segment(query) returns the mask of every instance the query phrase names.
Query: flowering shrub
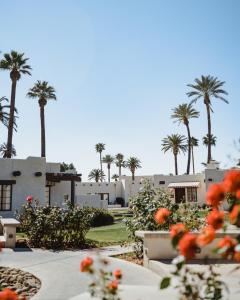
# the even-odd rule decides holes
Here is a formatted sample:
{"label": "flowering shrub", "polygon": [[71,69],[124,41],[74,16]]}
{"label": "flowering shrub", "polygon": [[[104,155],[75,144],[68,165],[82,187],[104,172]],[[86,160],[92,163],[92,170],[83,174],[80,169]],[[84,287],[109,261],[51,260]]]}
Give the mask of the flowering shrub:
{"label": "flowering shrub", "polygon": [[109,263],[108,260],[99,257],[98,260],[99,268],[95,268],[93,259],[91,257],[87,257],[81,261],[80,266],[80,271],[87,273],[91,276],[92,280],[89,286],[89,291],[92,297],[96,297],[103,300],[120,300],[119,295],[119,284],[122,278],[122,273],[120,269],[117,269],[113,272],[107,271],[105,270]]}
{"label": "flowering shrub", "polygon": [[[188,232],[188,227],[181,223],[172,226],[170,233],[173,247],[178,250],[180,255],[172,261],[176,268],[172,275],[178,276],[180,283],[178,286],[180,294],[180,299],[195,300],[214,299],[223,299],[223,296],[227,289],[225,285],[219,278],[220,275],[215,272],[210,264],[208,271],[201,272],[193,270],[186,266],[187,260],[195,258],[201,248],[211,243],[215,237],[215,231],[221,229],[226,230],[228,224],[225,224],[224,211],[219,210],[226,197],[231,204],[229,210],[229,221],[240,228],[240,171],[233,170],[226,173],[225,177],[222,183],[215,184],[211,185],[207,193],[206,198],[207,204],[211,206],[211,210],[206,218],[207,225],[201,230],[200,235]],[[240,262],[240,235],[235,238],[226,235],[217,243],[217,248],[212,250],[223,258],[230,259]],[[164,213],[163,208],[160,208],[155,214],[155,219],[157,223],[161,225],[168,221],[168,219],[173,213],[170,211]],[[161,288],[165,288],[169,286],[171,282],[171,277],[165,277],[161,283]]]}
{"label": "flowering shrub", "polygon": [[76,207],[74,207],[68,202],[68,209],[64,210],[59,207],[44,206],[44,207],[39,206],[38,202],[33,200],[29,201],[29,195],[25,202],[26,203],[17,217],[21,223],[21,229],[27,236],[30,246],[35,247],[57,248],[70,247],[81,247],[85,246],[85,236],[90,228],[93,215],[87,209]]}
{"label": "flowering shrub", "polygon": [[0,292],[0,300],[19,300],[19,299],[16,293],[13,291],[7,288],[6,288],[1,291]]}

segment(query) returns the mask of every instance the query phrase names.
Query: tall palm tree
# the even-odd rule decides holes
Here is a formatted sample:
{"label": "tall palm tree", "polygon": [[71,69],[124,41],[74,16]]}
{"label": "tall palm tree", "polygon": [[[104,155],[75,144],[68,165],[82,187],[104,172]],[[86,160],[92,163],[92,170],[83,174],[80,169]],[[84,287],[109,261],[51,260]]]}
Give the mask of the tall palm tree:
{"label": "tall palm tree", "polygon": [[[101,172],[103,172],[102,167],[102,153],[105,149],[105,144],[103,143],[99,143],[95,145],[95,149],[98,154],[99,152],[100,160],[100,168]],[[102,183],[103,179],[103,178],[101,177],[100,179]]]}
{"label": "tall palm tree", "polygon": [[[0,97],[0,124],[1,122],[4,126],[8,127],[9,122],[9,118],[10,114],[9,113],[10,105],[6,105],[2,103],[4,102],[8,103],[9,102],[7,98],[6,97],[2,97],[1,99]],[[17,127],[16,120],[17,116],[15,114],[14,118],[14,122],[13,127],[14,125],[14,130],[17,131]],[[16,114],[18,113],[16,107],[15,110],[14,110]]]}
{"label": "tall palm tree", "polygon": [[187,140],[185,136],[177,134],[168,135],[168,136],[162,140],[162,149],[164,152],[164,153],[170,150],[173,154],[174,155],[175,169],[175,175],[178,175],[178,168],[177,157],[181,152],[184,153],[186,152],[188,146],[187,146],[186,142]]}
{"label": "tall palm tree", "polygon": [[110,182],[110,177],[111,179],[110,172],[111,165],[114,161],[114,157],[110,155],[106,155],[102,158],[102,162],[107,164],[108,174],[108,182]]}
{"label": "tall palm tree", "polygon": [[136,180],[135,179],[135,173],[136,169],[141,168],[141,161],[136,157],[131,157],[127,160],[126,164],[126,168],[127,166],[132,174],[132,181]]}
{"label": "tall palm tree", "polygon": [[[215,136],[211,134],[210,136],[207,135],[203,137],[203,146],[204,144],[207,148],[210,144],[212,146],[210,147],[215,146],[216,146],[216,142],[217,140],[216,136]],[[208,159],[207,162],[209,163]]]}
{"label": "tall palm tree", "polygon": [[4,57],[0,62],[0,69],[10,71],[10,77],[12,82],[11,93],[10,109],[8,127],[7,149],[7,153],[6,154],[7,158],[11,158],[12,153],[13,153],[12,149],[13,145],[12,144],[14,125],[15,102],[16,96],[16,91],[17,81],[20,80],[22,74],[27,75],[31,75],[30,71],[31,69],[30,65],[27,64],[28,58],[24,58],[24,53],[19,53],[15,51],[11,51],[10,54],[6,53],[5,55],[4,53]]}
{"label": "tall palm tree", "polygon": [[116,166],[117,166],[119,171],[119,176],[118,174],[119,178],[121,175],[121,171],[122,167],[125,167],[124,156],[123,154],[119,153],[115,156],[115,160]]}
{"label": "tall palm tree", "polygon": [[[195,80],[195,84],[188,84],[189,87],[193,90],[189,92],[186,94],[190,97],[194,97],[193,98],[192,102],[196,102],[198,99],[202,98],[204,103],[206,107],[207,114],[208,130],[208,134],[209,138],[212,134],[211,121],[211,112],[213,112],[212,107],[212,102],[211,98],[214,98],[219,99],[225,102],[225,103],[229,103],[228,102],[224,97],[224,95],[228,95],[228,93],[223,89],[224,81],[220,81],[217,77],[214,77],[209,75],[207,76],[201,76],[201,78],[200,79],[196,78]],[[208,147],[208,157],[207,162],[209,163],[212,157],[211,156],[211,145],[209,142]]]}
{"label": "tall palm tree", "polygon": [[35,84],[29,91],[27,94],[27,97],[32,98],[37,98],[38,100],[39,105],[40,109],[41,132],[41,157],[46,157],[46,150],[45,129],[45,107],[47,103],[48,100],[56,100],[56,98],[55,89],[51,86],[49,85],[47,81],[40,81],[38,80]]}
{"label": "tall palm tree", "polygon": [[119,175],[117,174],[113,174],[111,178],[115,181],[118,181],[119,177]]}
{"label": "tall palm tree", "polygon": [[191,156],[191,136],[189,123],[189,119],[194,118],[198,118],[199,116],[199,112],[193,108],[193,107],[192,103],[188,104],[189,103],[184,103],[182,104],[181,104],[172,110],[173,112],[171,116],[172,119],[175,119],[175,122],[182,123],[186,126],[188,139],[188,154],[187,169],[186,174],[189,174],[190,172]]}
{"label": "tall palm tree", "polygon": [[194,147],[198,147],[199,143],[198,145],[198,139],[194,138],[196,137],[191,137],[191,148],[192,156],[192,160],[193,174],[195,174],[195,168],[194,153]]}
{"label": "tall palm tree", "polygon": [[[7,145],[8,144],[4,143],[0,146],[0,154],[1,154],[3,158],[7,158],[8,148],[7,150]],[[17,155],[14,145],[12,145],[11,152],[12,150],[11,154],[11,158],[12,157]]]}
{"label": "tall palm tree", "polygon": [[100,179],[105,177],[104,171],[103,173],[100,169],[92,169],[88,176],[89,181],[90,180],[94,179],[96,181],[94,182],[99,182]]}

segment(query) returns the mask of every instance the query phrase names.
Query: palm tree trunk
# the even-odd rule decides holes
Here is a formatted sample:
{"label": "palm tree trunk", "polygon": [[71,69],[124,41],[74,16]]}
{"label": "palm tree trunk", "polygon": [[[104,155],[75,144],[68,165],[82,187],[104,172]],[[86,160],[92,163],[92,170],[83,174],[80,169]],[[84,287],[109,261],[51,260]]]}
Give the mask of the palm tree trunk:
{"label": "palm tree trunk", "polygon": [[101,172],[100,181],[102,182],[103,181],[102,174],[102,154],[100,151],[100,166]]}
{"label": "palm tree trunk", "polygon": [[121,165],[119,165],[119,178],[121,175]]}
{"label": "palm tree trunk", "polygon": [[211,145],[210,141],[211,133],[211,116],[210,107],[209,103],[206,103],[207,114],[208,128],[208,150],[207,163],[211,163],[210,162],[212,158],[211,153]]}
{"label": "palm tree trunk", "polygon": [[136,180],[135,179],[135,173],[133,169],[132,171],[132,181]]}
{"label": "palm tree trunk", "polygon": [[11,158],[12,154],[12,142],[13,136],[14,120],[15,106],[16,90],[17,80],[12,80],[11,95],[11,99],[9,116],[8,131],[7,147],[7,151],[6,156],[7,158]]}
{"label": "palm tree trunk", "polygon": [[195,174],[195,168],[194,155],[193,146],[191,147],[192,149],[192,164],[193,170],[193,174]]}
{"label": "palm tree trunk", "polygon": [[108,181],[110,184],[110,165],[108,165]]}
{"label": "palm tree trunk", "polygon": [[178,175],[178,169],[177,156],[178,155],[174,154],[175,168],[175,175]]}
{"label": "palm tree trunk", "polygon": [[40,105],[40,113],[41,129],[41,157],[46,157],[46,151],[45,134],[45,118],[44,105]]}
{"label": "palm tree trunk", "polygon": [[189,174],[190,172],[191,156],[191,136],[190,131],[189,124],[186,124],[188,137],[188,158],[187,165],[187,169],[186,173]]}

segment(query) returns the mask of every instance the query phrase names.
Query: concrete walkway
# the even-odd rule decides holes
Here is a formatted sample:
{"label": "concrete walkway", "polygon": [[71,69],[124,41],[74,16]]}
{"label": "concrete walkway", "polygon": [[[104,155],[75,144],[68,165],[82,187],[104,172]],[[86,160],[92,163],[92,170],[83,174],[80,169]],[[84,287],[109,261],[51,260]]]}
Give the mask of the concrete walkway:
{"label": "concrete walkway", "polygon": [[[4,249],[0,255],[0,265],[18,268],[32,273],[40,279],[42,283],[42,287],[36,296],[31,299],[36,300],[66,300],[82,293],[86,291],[89,283],[89,277],[79,271],[80,262],[85,256],[89,255],[94,256],[95,254],[92,250],[70,251],[65,251],[57,252],[40,250],[26,251],[15,251],[8,249]],[[147,286],[151,286],[155,287],[159,286],[160,278],[158,275],[149,270],[131,263],[115,258],[109,258],[111,265],[111,269],[120,268],[123,272],[123,285]],[[113,246],[100,250],[101,254],[107,256],[118,253],[122,251],[129,251],[129,249],[120,249],[119,247]]]}

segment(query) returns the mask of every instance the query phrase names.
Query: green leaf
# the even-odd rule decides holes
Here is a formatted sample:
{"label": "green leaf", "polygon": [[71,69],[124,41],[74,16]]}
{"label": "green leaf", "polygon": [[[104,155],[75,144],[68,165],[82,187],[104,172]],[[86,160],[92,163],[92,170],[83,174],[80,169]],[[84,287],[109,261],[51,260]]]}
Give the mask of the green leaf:
{"label": "green leaf", "polygon": [[164,289],[168,287],[171,283],[171,278],[169,277],[164,277],[161,282],[160,285],[160,289]]}

